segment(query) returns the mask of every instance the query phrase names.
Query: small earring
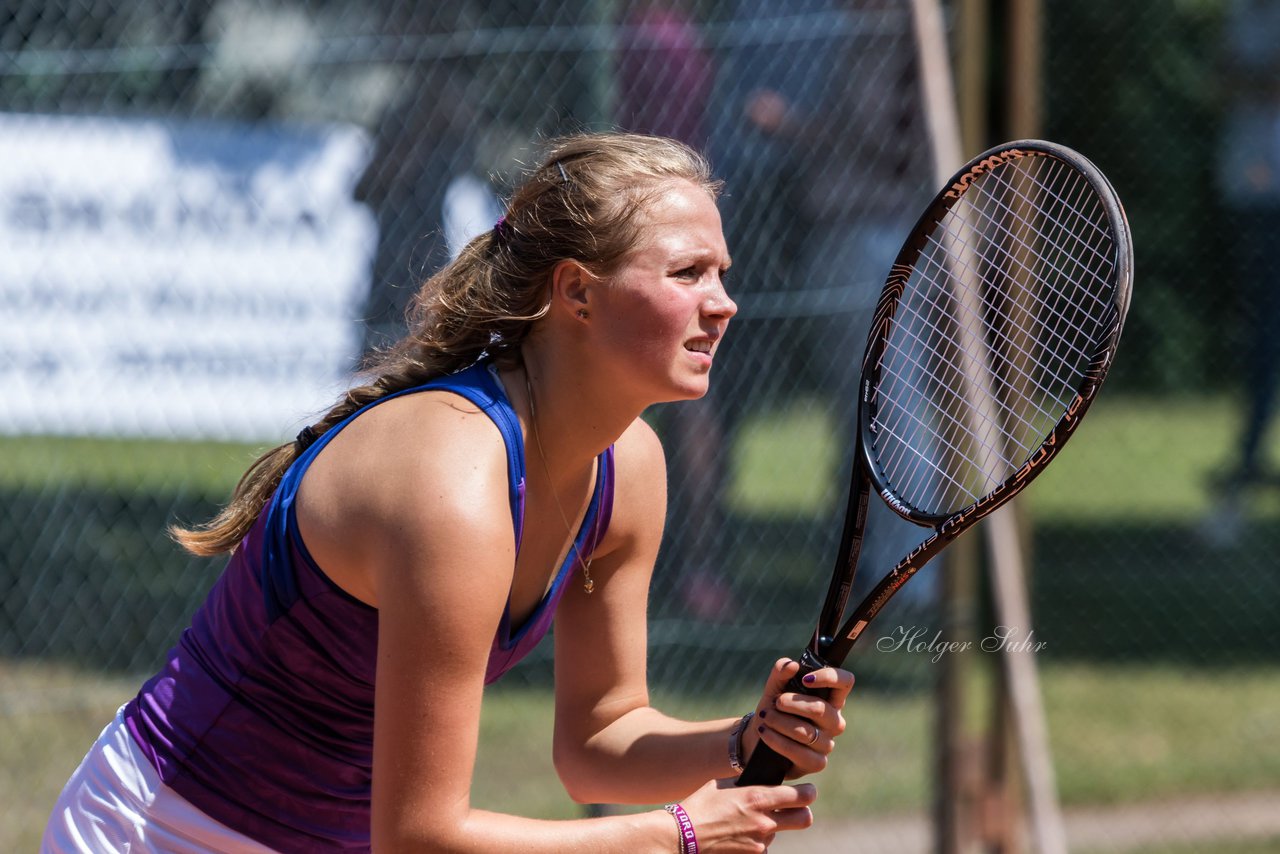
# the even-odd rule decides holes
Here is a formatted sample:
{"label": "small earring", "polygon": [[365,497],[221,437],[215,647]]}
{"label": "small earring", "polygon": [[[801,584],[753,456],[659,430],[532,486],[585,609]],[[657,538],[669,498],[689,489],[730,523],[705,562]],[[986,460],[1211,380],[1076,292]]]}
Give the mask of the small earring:
{"label": "small earring", "polygon": [[588,319],[589,315],[588,311],[584,308],[579,308],[576,313],[578,318],[584,319]]}

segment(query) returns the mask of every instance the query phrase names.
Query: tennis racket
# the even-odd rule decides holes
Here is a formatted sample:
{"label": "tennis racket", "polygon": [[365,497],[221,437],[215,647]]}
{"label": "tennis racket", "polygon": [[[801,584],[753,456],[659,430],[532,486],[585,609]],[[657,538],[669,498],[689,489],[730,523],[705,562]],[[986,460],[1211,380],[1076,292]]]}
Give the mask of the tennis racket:
{"label": "tennis racket", "polygon": [[[1018,494],[1055,458],[1086,412],[1111,366],[1131,296],[1132,241],[1122,205],[1106,177],[1083,156],[1059,144],[1025,139],[987,150],[960,169],[928,206],[898,254],[877,304],[863,359],[858,404],[858,428],[848,508],[836,563],[814,636],[800,658],[801,668],[786,690],[814,695],[800,680],[812,670],[842,663],[869,623],[908,579],[964,531]],[[873,489],[899,515],[932,531],[888,572],[842,622],[859,559],[869,499]],[[790,768],[790,762],[760,742],[737,785],[780,784]]]}

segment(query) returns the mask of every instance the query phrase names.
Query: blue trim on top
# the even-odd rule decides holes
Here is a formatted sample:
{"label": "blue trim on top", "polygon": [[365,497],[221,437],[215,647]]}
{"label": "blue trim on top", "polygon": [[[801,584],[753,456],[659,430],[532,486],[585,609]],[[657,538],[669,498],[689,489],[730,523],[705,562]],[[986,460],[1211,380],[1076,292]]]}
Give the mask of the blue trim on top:
{"label": "blue trim on top", "polygon": [[518,551],[523,525],[523,499],[525,466],[523,436],[516,416],[494,372],[482,361],[458,373],[435,379],[416,387],[399,391],[365,405],[319,437],[286,471],[266,510],[261,581],[268,619],[273,621],[286,613],[300,596],[296,575],[292,570],[289,558],[289,537],[291,522],[296,531],[296,498],[303,476],[316,457],[339,432],[360,415],[372,407],[401,396],[432,390],[448,390],[466,398],[487,414],[499,428],[507,449],[509,494]]}

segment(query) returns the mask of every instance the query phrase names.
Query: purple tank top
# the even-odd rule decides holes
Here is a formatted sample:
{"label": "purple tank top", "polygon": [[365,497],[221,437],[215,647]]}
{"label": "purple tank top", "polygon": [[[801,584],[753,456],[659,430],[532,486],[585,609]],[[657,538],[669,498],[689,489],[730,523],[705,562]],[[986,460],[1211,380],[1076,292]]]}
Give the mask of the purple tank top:
{"label": "purple tank top", "polygon": [[[369,850],[377,611],[339,589],[310,557],[297,528],[293,502],[307,467],[334,435],[362,413],[363,408],[321,437],[288,470],[272,500],[238,548],[160,672],[149,680],[124,710],[125,724],[164,782],[211,817],[279,851]],[[491,365],[484,363],[383,399],[432,389],[453,391],[478,405],[501,429],[507,452],[510,498],[517,551],[522,537],[524,501],[523,441],[518,422]],[[493,682],[528,653],[547,634],[559,600],[576,568],[572,549],[540,605],[514,632],[505,609],[491,648],[485,682]],[[599,457],[594,495],[575,542],[583,555],[594,550],[608,529],[613,497],[613,447]]]}

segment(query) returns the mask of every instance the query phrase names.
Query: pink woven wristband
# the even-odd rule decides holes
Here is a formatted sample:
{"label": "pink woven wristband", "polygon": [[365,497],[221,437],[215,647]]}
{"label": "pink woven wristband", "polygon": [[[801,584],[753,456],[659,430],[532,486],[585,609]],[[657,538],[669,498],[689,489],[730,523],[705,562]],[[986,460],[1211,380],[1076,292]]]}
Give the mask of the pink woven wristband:
{"label": "pink woven wristband", "polygon": [[666,805],[665,810],[675,818],[678,828],[680,844],[679,854],[698,854],[698,845],[692,821],[681,805],[677,803]]}

